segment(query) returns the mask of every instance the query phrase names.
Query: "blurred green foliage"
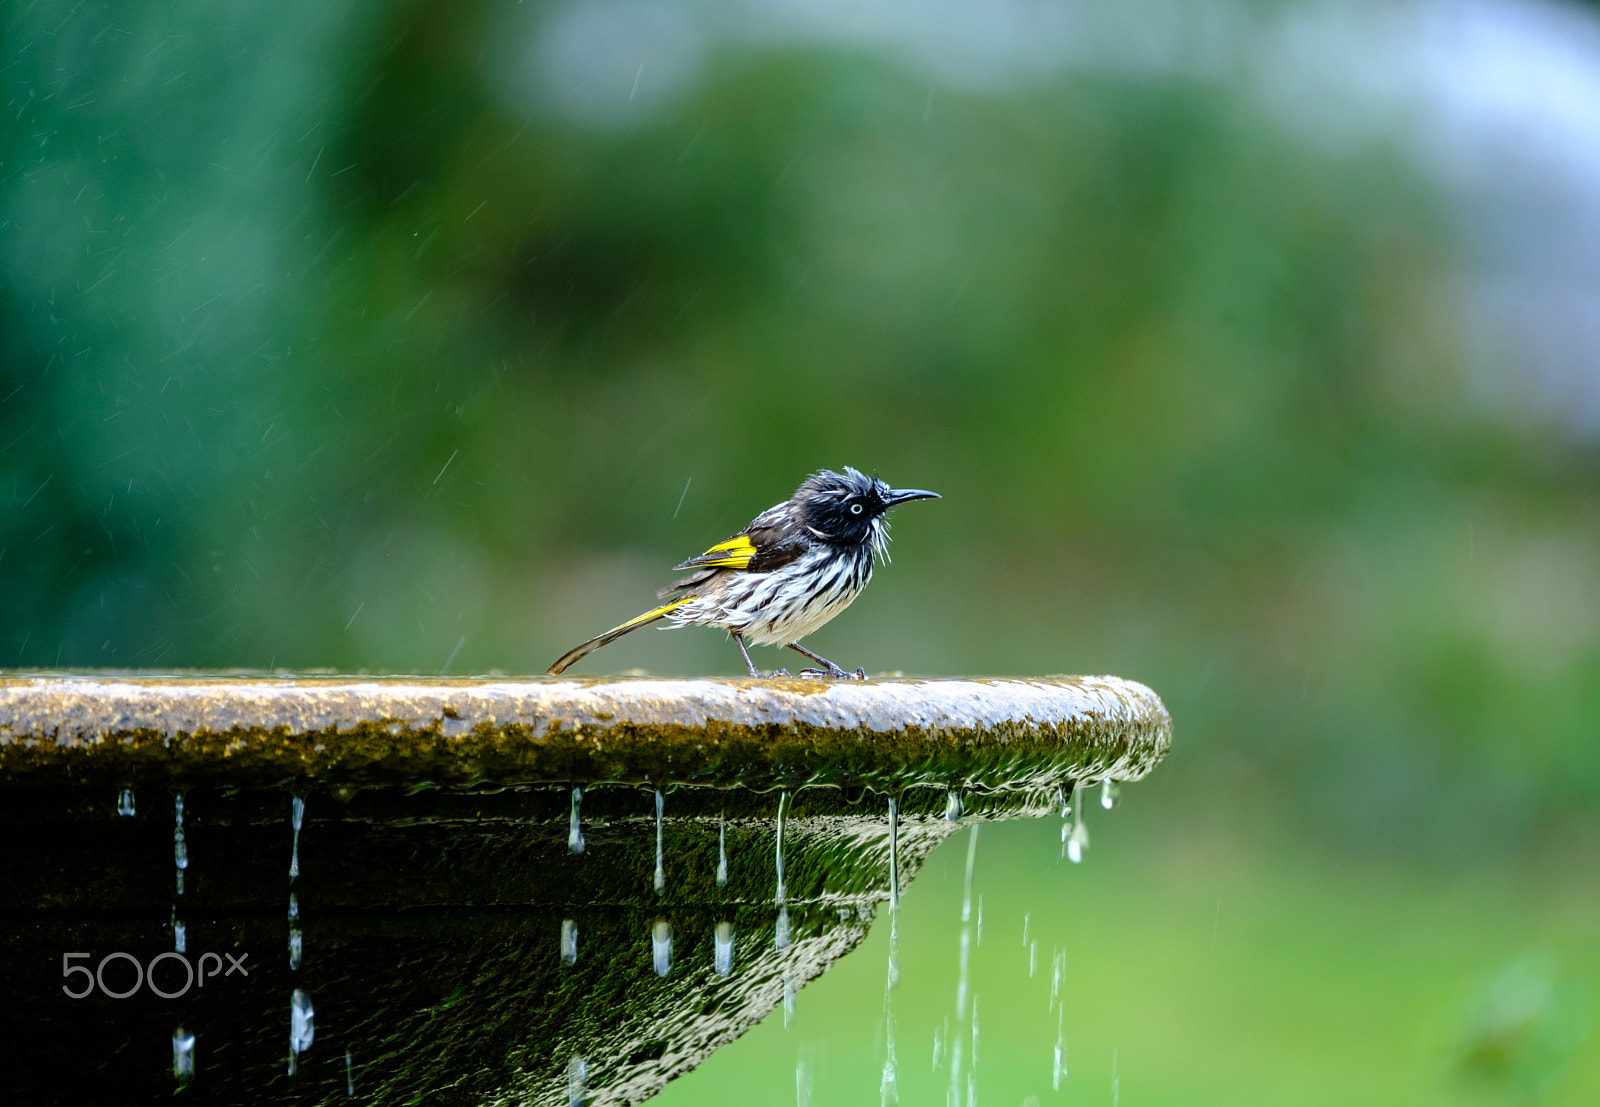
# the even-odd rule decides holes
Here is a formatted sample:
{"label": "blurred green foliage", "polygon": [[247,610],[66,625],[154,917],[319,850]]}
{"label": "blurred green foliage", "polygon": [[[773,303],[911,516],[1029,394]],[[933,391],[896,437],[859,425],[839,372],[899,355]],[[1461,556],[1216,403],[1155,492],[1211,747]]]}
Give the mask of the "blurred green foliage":
{"label": "blurred green foliage", "polygon": [[[538,672],[565,647],[642,609],[678,559],[726,536],[816,468],[854,465],[946,496],[900,512],[895,564],[814,645],[847,665],[922,673],[1109,671],[1151,683],[1177,718],[1175,811],[1210,789],[1277,810],[1282,824],[1351,848],[1448,854],[1594,839],[1600,685],[1597,476],[1593,448],[1474,397],[1483,352],[1468,345],[1449,290],[1459,262],[1438,198],[1400,150],[1371,145],[1329,153],[1266,114],[1243,84],[1213,76],[1071,68],[989,90],[941,85],[882,51],[778,40],[714,50],[681,95],[608,126],[527,90],[543,8],[486,2],[298,3],[32,6],[6,9],[0,220],[0,660],[7,666],[224,666]],[[588,663],[588,672],[738,673],[736,652],[709,631],[627,638]]]}

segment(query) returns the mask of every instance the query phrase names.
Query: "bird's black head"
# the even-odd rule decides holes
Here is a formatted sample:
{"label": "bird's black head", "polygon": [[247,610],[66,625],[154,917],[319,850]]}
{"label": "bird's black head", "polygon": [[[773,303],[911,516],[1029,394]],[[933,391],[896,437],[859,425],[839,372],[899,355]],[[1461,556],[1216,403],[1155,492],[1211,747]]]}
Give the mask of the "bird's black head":
{"label": "bird's black head", "polygon": [[874,477],[870,477],[848,466],[842,473],[823,469],[807,478],[792,497],[799,510],[800,521],[820,540],[839,545],[871,544],[880,549],[887,540],[884,516],[891,507],[910,500],[941,497],[936,493],[920,490],[896,490]]}

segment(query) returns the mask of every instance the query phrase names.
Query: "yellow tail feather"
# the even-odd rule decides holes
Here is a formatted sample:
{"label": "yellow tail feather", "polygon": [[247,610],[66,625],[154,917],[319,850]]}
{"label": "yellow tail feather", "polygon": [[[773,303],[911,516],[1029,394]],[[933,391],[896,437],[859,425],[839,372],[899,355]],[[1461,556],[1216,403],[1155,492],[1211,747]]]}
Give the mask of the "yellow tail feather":
{"label": "yellow tail feather", "polygon": [[675,609],[697,598],[691,595],[683,597],[635,617],[573,648],[556,661],[547,671],[549,675],[559,675],[574,663],[595,650],[634,630],[659,620]]}

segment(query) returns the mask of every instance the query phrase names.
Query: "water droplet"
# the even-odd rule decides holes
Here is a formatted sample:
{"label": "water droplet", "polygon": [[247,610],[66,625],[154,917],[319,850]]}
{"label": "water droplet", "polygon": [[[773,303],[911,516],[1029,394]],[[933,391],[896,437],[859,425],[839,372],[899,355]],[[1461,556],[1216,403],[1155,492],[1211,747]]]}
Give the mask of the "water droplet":
{"label": "water droplet", "polygon": [[1065,967],[1065,951],[1058,949],[1053,952],[1052,959],[1052,974],[1050,998],[1051,1008],[1055,1007],[1064,977]]}
{"label": "water droplet", "polygon": [[568,843],[570,852],[576,853],[584,851],[585,843],[581,830],[579,809],[584,790],[580,787],[573,787],[571,795],[571,803],[569,833]]}
{"label": "water droplet", "polygon": [[116,808],[118,815],[131,817],[135,815],[135,797],[132,788],[123,788],[119,794]]}
{"label": "water droplet", "polygon": [[652,946],[652,958],[654,969],[658,976],[665,977],[669,974],[671,965],[672,935],[670,924],[664,920],[658,920],[653,925],[651,938]]}
{"label": "water droplet", "polygon": [[585,1057],[575,1054],[567,1064],[568,1107],[585,1107],[587,1099],[587,1067]]}
{"label": "water droplet", "polygon": [[1036,976],[1037,962],[1037,940],[1032,940],[1029,945],[1029,978]]}
{"label": "water droplet", "polygon": [[899,1102],[896,1045],[896,1022],[893,1007],[893,993],[899,978],[898,947],[898,913],[891,913],[891,926],[887,969],[885,983],[883,1005],[885,1029],[885,1057],[880,1080],[880,1107],[888,1107]]}
{"label": "water droplet", "polygon": [[297,927],[291,927],[288,934],[288,942],[289,962],[291,970],[298,970],[302,962],[303,946],[302,931]]}
{"label": "water droplet", "polygon": [[1054,1049],[1054,1055],[1052,1085],[1054,1091],[1060,1091],[1061,1082],[1068,1074],[1067,1066],[1066,1047],[1064,1040],[1063,1023],[1064,1006],[1058,1013],[1058,1036]]}
{"label": "water droplet", "polygon": [[575,920],[566,919],[561,923],[560,942],[560,960],[565,965],[572,965],[576,963],[578,956],[578,932]]}
{"label": "water droplet", "polygon": [[347,1097],[354,1098],[356,1094],[355,1085],[353,1075],[353,1060],[351,1050],[347,1049],[345,1055],[345,1064],[347,1083]]}
{"label": "water droplet", "polygon": [[714,967],[718,975],[726,977],[731,974],[733,966],[734,944],[735,931],[731,923],[724,920],[716,925],[714,933]]}
{"label": "water droplet", "polygon": [[965,1021],[969,984],[969,971],[971,940],[971,926],[963,926],[960,937],[960,946],[956,1011],[958,1020]]}
{"label": "water droplet", "polygon": [[186,953],[186,926],[181,920],[177,920],[174,916],[173,926],[174,938],[174,948],[175,952],[182,953]]}
{"label": "water droplet", "polygon": [[299,875],[298,840],[304,819],[305,801],[301,796],[292,796],[291,802],[292,844],[291,863],[289,871],[289,877],[291,881],[296,880]]}
{"label": "water droplet", "polygon": [[1070,831],[1064,826],[1064,853],[1074,863],[1080,863],[1089,844],[1089,836],[1084,818],[1084,807],[1081,794],[1083,790],[1083,785],[1075,785],[1073,790],[1072,819]]}
{"label": "water droplet", "polygon": [[891,797],[888,801],[888,815],[890,839],[889,848],[889,902],[891,913],[896,915],[899,905],[898,834],[898,824],[897,801]]}
{"label": "water droplet", "polygon": [[1120,784],[1108,778],[1102,781],[1100,802],[1103,809],[1109,810],[1119,805],[1121,800],[1121,793]]}
{"label": "water droplet", "polygon": [[195,1043],[195,1036],[186,1032],[181,1025],[172,1034],[173,1066],[174,1076],[183,1083],[193,1076],[195,1063],[194,1051]]}
{"label": "water droplet", "polygon": [[791,923],[786,905],[787,893],[785,869],[784,836],[789,792],[780,793],[776,827],[775,863],[776,877],[775,903],[779,908],[775,928],[775,948],[781,951],[788,948],[792,941]]}
{"label": "water droplet", "polygon": [[976,850],[980,826],[979,822],[974,822],[971,826],[965,869],[962,914],[962,919],[964,923],[969,921],[971,917],[972,897],[972,888]]}
{"label": "water droplet", "polygon": [[290,1057],[291,1075],[294,1069],[297,1055],[309,1049],[314,1040],[315,1034],[314,1008],[309,994],[304,990],[297,988],[292,992],[290,1018]]}
{"label": "water droplet", "polygon": [[718,886],[725,886],[728,880],[728,862],[726,844],[726,826],[725,817],[719,821],[719,836],[718,863],[716,873],[716,882]]}
{"label": "water droplet", "polygon": [[776,826],[776,887],[775,902],[780,905],[786,902],[787,895],[785,873],[784,844],[785,819],[789,795],[786,790],[780,794]]}
{"label": "water droplet", "polygon": [[963,803],[959,793],[953,790],[947,793],[944,818],[949,821],[957,821],[963,816]]}
{"label": "water droplet", "polygon": [[174,861],[178,874],[178,893],[183,894],[183,871],[187,869],[189,861],[184,830],[184,793],[178,791],[174,796],[175,817],[174,840]]}
{"label": "water droplet", "polygon": [[880,1081],[880,1107],[888,1107],[899,1102],[897,1072],[891,1045],[890,1054],[885,1060]]}
{"label": "water droplet", "polygon": [[296,920],[299,916],[299,908],[296,894],[291,891],[288,904],[288,913],[287,917],[291,920]]}
{"label": "water droplet", "polygon": [[975,994],[972,1000],[971,1043],[971,1068],[975,1070],[979,1063],[979,997]]}
{"label": "water droplet", "polygon": [[983,936],[983,897],[980,892],[978,899],[976,925],[976,943],[978,948],[981,948]]}
{"label": "water droplet", "polygon": [[809,1050],[802,1049],[796,1067],[796,1099],[797,1107],[810,1107],[811,1093],[811,1076]]}
{"label": "water droplet", "polygon": [[656,816],[655,832],[656,842],[655,865],[653,884],[655,892],[659,894],[664,893],[665,885],[663,843],[663,826],[664,798],[662,792],[658,789],[654,793]]}
{"label": "water droplet", "polygon": [[785,1028],[791,1027],[794,1023],[796,1011],[796,990],[793,978],[790,972],[786,971],[782,975],[782,1002]]}

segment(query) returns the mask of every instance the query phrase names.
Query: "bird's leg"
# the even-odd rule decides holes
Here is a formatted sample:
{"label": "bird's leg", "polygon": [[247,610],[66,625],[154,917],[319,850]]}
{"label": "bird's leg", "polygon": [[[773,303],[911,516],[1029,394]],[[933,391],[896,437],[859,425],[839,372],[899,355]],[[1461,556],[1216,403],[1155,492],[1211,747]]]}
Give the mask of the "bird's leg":
{"label": "bird's leg", "polygon": [[801,676],[827,677],[833,679],[850,679],[863,680],[867,679],[864,669],[859,668],[852,673],[843,670],[834,663],[794,642],[789,644],[789,648],[793,649],[825,667],[824,669],[808,669],[802,670]]}
{"label": "bird's leg", "polygon": [[735,631],[730,631],[731,636],[737,645],[745,661],[751,677],[759,679],[769,677],[790,677],[789,672],[785,669],[778,669],[769,674],[763,674],[755,665],[751,659],[741,634]]}

